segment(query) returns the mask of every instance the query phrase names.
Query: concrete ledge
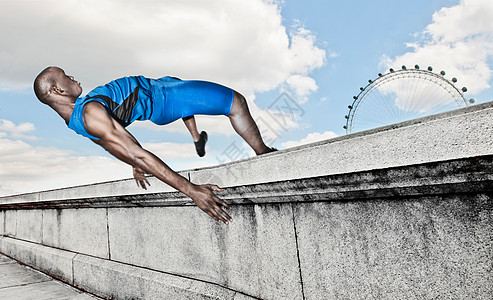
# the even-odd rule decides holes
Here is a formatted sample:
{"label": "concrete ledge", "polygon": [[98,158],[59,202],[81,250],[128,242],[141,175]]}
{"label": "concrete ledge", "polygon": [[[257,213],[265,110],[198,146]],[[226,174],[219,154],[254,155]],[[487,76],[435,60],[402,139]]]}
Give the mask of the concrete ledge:
{"label": "concrete ledge", "polygon": [[427,117],[322,141],[256,157],[217,166],[199,169],[190,171],[190,180],[195,183],[213,183],[225,187],[295,179],[394,167],[493,154],[493,101],[482,104]]}
{"label": "concrete ledge", "polygon": [[[339,199],[346,200],[412,196],[417,195],[428,195],[485,191],[493,191],[493,155],[467,158],[374,170],[281,181],[231,187],[222,192],[217,193],[220,197],[232,204],[259,204],[316,201],[331,201]],[[21,210],[26,209],[49,208],[102,208],[125,207],[152,207],[194,205],[191,199],[178,192],[148,194],[56,200],[47,201],[17,202],[12,199],[5,202],[0,199],[0,210],[13,208]],[[77,218],[76,214],[69,218]],[[27,224],[23,227],[33,227]],[[28,222],[33,222],[31,217]]]}
{"label": "concrete ledge", "polygon": [[[213,183],[223,187],[228,187],[281,181],[370,170],[487,155],[493,155],[493,101],[444,113],[335,138],[311,144],[211,167],[180,171],[181,175],[195,183]],[[165,193],[173,191],[173,189],[151,177],[151,187],[146,191],[138,188],[132,179],[18,195],[4,197],[0,197],[0,203],[5,204],[12,202],[19,204],[39,201],[66,200],[100,197],[107,197],[119,202],[114,197],[118,195],[135,195]]]}
{"label": "concrete ledge", "polygon": [[[81,198],[85,198],[120,195],[138,195],[176,191],[175,189],[153,177],[148,177],[148,180],[151,184],[146,191],[137,186],[133,178],[129,179],[120,180],[65,188],[30,193],[18,195],[0,197],[0,200],[5,203],[12,201],[19,203],[27,203],[39,201],[60,200],[75,200]],[[189,180],[189,171],[180,171],[177,173]]]}

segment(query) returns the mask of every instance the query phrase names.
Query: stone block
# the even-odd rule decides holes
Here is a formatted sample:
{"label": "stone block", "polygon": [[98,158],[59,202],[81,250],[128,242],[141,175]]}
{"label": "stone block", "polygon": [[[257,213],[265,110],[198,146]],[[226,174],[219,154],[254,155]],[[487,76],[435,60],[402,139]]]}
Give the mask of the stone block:
{"label": "stone block", "polygon": [[0,211],[0,236],[3,236],[5,233],[5,226],[6,222],[5,217],[5,211],[1,210]]}
{"label": "stone block", "polygon": [[7,210],[5,211],[4,212],[4,235],[11,236],[16,236],[17,230],[17,210]]}
{"label": "stone block", "polygon": [[72,261],[76,254],[71,252],[61,250],[11,238],[5,237],[0,244],[0,251],[22,262],[27,265],[31,266],[48,274],[53,277],[72,284]]}
{"label": "stone block", "polygon": [[257,297],[268,299],[298,299],[302,298],[291,205],[249,205],[247,206],[234,206],[230,213],[234,220],[230,225],[220,224],[214,221],[197,207],[135,208],[130,209],[124,208],[109,209],[109,222],[111,259],[200,280],[211,282]]}
{"label": "stone block", "polygon": [[39,193],[37,192],[32,192],[34,193],[19,194],[21,195],[4,196],[0,197],[0,204],[6,204],[21,203],[25,203],[34,202],[39,200]]}
{"label": "stone block", "polygon": [[49,246],[63,249],[75,252],[87,254],[105,258],[109,258],[106,209],[81,208],[79,209],[51,209],[43,210],[43,244]]}
{"label": "stone block", "polygon": [[83,255],[78,255],[74,260],[74,270],[75,286],[107,299],[203,299],[242,299],[255,299],[242,295],[243,297],[235,297],[236,292],[212,283],[202,281],[198,281],[188,278],[164,273],[107,260],[100,259]]}
{"label": "stone block", "polygon": [[43,218],[41,210],[17,210],[17,227],[16,238],[34,242],[41,243],[42,237],[42,218]]}
{"label": "stone block", "polygon": [[398,201],[386,200],[300,204],[296,205],[295,215],[304,292],[306,299],[485,299],[490,298],[493,293],[491,266],[493,262],[492,253],[493,228],[492,199],[483,195],[476,196],[430,197]]}
{"label": "stone block", "polygon": [[[138,186],[133,178],[121,180],[80,186],[41,192],[39,194],[39,200],[43,201],[45,200],[75,199],[99,197],[121,195],[125,195],[144,194],[166,192],[176,191],[175,189],[153,177],[149,177],[148,179],[151,185],[145,190]],[[188,171],[177,172],[182,176],[188,179]]]}

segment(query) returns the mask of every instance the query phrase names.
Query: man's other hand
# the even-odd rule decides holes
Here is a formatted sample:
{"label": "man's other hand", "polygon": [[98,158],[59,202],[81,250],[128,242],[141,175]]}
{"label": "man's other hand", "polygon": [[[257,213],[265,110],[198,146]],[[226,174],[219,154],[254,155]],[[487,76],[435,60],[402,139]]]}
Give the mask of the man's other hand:
{"label": "man's other hand", "polygon": [[[147,179],[143,170],[137,167],[133,167],[133,174],[134,178],[136,181],[137,185],[141,187],[146,190],[147,190],[147,187],[148,186],[150,186],[150,184]],[[146,187],[146,183],[147,185]]]}
{"label": "man's other hand", "polygon": [[212,191],[224,191],[216,185],[206,184],[204,185],[195,185],[189,196],[190,196],[197,206],[210,216],[217,221],[227,224],[233,220],[222,208],[225,207],[231,210],[231,206],[216,196]]}

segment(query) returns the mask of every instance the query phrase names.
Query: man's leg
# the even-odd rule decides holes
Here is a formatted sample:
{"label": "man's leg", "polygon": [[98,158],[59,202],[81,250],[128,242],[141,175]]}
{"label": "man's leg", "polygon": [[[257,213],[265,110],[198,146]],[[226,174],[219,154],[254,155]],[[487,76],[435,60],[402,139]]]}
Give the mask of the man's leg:
{"label": "man's leg", "polygon": [[182,118],[194,141],[195,146],[197,154],[202,158],[205,154],[205,145],[208,139],[206,131],[202,131],[199,135],[197,128],[194,116],[192,116],[194,115],[183,118]]}
{"label": "man's leg", "polygon": [[228,116],[235,131],[250,145],[257,155],[272,152],[273,148],[267,147],[263,141],[259,130],[249,111],[246,100],[240,93],[234,92],[234,98],[230,114]]}
{"label": "man's leg", "polygon": [[200,137],[198,132],[194,116],[192,115],[181,119],[184,121],[184,122],[194,141],[195,142],[197,142],[198,141]]}

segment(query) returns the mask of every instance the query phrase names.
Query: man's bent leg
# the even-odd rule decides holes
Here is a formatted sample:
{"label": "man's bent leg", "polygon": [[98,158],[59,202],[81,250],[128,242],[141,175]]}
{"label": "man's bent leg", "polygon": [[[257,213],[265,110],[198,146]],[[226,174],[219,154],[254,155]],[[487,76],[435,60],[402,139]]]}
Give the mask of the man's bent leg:
{"label": "man's bent leg", "polygon": [[182,118],[187,128],[191,134],[193,139],[197,154],[202,158],[205,154],[205,146],[208,139],[207,133],[204,131],[202,131],[199,136],[194,116],[192,116],[194,115],[183,118]]}
{"label": "man's bent leg", "polygon": [[250,145],[257,155],[263,154],[269,152],[270,152],[271,148],[267,147],[263,141],[259,130],[249,111],[246,100],[240,93],[234,92],[234,97],[232,106],[230,114],[228,116],[235,131]]}
{"label": "man's bent leg", "polygon": [[200,137],[198,132],[194,116],[192,115],[181,119],[184,121],[184,122],[194,141],[195,142],[197,142],[198,141]]}

